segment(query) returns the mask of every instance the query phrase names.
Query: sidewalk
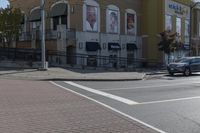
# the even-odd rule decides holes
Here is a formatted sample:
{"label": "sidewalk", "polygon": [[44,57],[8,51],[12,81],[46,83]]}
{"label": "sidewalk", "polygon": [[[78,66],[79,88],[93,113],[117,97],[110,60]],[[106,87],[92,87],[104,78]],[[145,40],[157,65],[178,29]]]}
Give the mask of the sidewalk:
{"label": "sidewalk", "polygon": [[145,72],[111,72],[96,70],[90,70],[72,69],[54,68],[50,68],[46,71],[40,71],[36,69],[26,69],[22,70],[6,69],[1,68],[0,71],[0,78],[17,79],[36,80],[76,80],[85,81],[83,80],[90,81],[115,81],[138,80],[142,80],[145,76],[146,75]]}
{"label": "sidewalk", "polygon": [[[1,120],[0,125],[1,131],[5,133],[11,133],[15,130],[15,133],[28,133],[26,132],[35,133],[155,133],[157,132],[141,124],[115,112],[86,98],[65,90],[54,85],[49,82],[43,80],[95,80],[99,81],[104,80],[112,81],[121,80],[139,80],[144,78],[145,73],[139,72],[108,72],[89,70],[68,70],[60,68],[51,68],[47,71],[39,71],[35,69],[16,70],[10,69],[6,69],[0,68],[0,85],[1,83],[0,92],[0,116]],[[21,78],[27,80],[25,83]],[[35,80],[40,80],[42,81],[33,81]]]}
{"label": "sidewalk", "polygon": [[15,80],[1,79],[0,82],[1,85],[0,90],[0,119],[1,117],[0,125],[0,129],[2,133],[155,133],[157,132],[139,123],[121,115],[111,110],[92,101],[80,96],[60,88],[46,81],[29,81]]}

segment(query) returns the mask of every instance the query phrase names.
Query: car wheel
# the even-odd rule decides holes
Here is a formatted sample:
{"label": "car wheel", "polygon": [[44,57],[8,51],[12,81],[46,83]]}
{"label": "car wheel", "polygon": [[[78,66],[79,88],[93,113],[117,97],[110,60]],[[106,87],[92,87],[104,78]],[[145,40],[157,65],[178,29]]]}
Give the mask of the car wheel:
{"label": "car wheel", "polygon": [[191,73],[191,72],[189,68],[185,68],[184,74],[185,76],[189,76]]}
{"label": "car wheel", "polygon": [[174,74],[173,72],[169,72],[169,73],[172,77]]}

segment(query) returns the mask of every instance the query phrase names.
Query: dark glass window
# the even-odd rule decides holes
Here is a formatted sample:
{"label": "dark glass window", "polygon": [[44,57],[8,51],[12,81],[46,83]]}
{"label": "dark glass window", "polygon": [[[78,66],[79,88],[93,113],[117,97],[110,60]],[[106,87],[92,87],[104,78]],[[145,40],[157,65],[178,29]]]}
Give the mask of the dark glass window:
{"label": "dark glass window", "polygon": [[67,27],[67,15],[63,15],[62,17],[61,15],[61,24],[66,25],[66,29]]}
{"label": "dark glass window", "polygon": [[53,30],[57,30],[57,25],[59,25],[59,17],[53,17]]}

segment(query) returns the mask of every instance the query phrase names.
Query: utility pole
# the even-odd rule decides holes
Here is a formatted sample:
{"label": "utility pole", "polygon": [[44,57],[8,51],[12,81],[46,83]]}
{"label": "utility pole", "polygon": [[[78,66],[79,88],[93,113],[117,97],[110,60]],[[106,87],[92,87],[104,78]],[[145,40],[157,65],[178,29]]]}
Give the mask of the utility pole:
{"label": "utility pole", "polygon": [[45,0],[40,0],[40,4],[41,14],[41,52],[42,56],[41,54],[42,58],[42,64],[41,62],[42,66],[41,70],[47,70],[46,61],[46,57],[45,42],[45,8],[44,10],[45,6]]}

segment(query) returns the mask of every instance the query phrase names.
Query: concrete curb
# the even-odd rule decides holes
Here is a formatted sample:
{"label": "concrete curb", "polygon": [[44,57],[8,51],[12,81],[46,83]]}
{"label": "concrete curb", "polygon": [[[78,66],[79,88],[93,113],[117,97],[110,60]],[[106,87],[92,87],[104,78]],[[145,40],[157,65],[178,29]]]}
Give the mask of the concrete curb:
{"label": "concrete curb", "polygon": [[131,78],[116,79],[102,79],[86,78],[87,79],[79,78],[37,78],[25,77],[9,76],[0,76],[1,79],[7,79],[22,80],[37,81],[135,81],[142,80],[146,77],[145,76],[142,78],[137,78],[129,79]]}
{"label": "concrete curb", "polygon": [[[121,73],[119,71],[117,75],[116,74],[109,76],[103,75],[98,76],[97,74],[95,77],[95,73],[92,75],[80,75],[80,77],[78,72],[78,74],[74,74],[70,71],[69,75],[66,71],[66,75],[67,76],[63,76],[63,73],[65,73],[63,70],[59,72],[59,68],[58,70],[58,74],[57,75],[57,71],[50,71],[46,73],[41,73],[36,69],[31,69],[27,71],[16,70],[9,72],[11,71],[2,70],[2,73],[0,73],[0,78],[9,79],[23,80],[42,81],[135,81],[147,79],[148,76],[156,76],[160,75],[167,74],[167,71],[161,71],[137,72],[141,74],[135,75],[130,74],[132,73],[123,76],[119,74]],[[23,73],[26,73],[24,76]],[[18,74],[19,72],[19,76]],[[30,72],[32,73],[29,73]],[[35,72],[37,73],[34,73]],[[54,73],[51,73],[52,72]],[[60,74],[62,75],[59,75]],[[118,76],[120,77],[117,77]]]}
{"label": "concrete curb", "polygon": [[151,73],[146,73],[146,75],[159,75],[164,74],[168,74],[168,72],[153,72]]}
{"label": "concrete curb", "polygon": [[60,78],[55,78],[51,79],[45,79],[40,81],[133,81],[144,80],[142,79],[125,79],[127,78],[121,79],[66,79],[62,78],[64,79]]}

